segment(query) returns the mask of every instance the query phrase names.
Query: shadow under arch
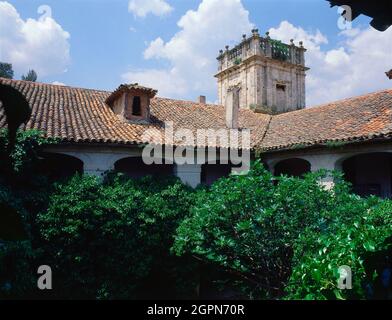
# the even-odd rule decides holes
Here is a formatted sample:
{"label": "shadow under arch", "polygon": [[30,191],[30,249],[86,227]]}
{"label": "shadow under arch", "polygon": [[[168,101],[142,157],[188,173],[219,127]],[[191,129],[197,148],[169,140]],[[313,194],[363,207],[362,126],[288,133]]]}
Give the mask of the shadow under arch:
{"label": "shadow under arch", "polygon": [[279,176],[283,174],[286,175],[296,177],[301,177],[305,174],[311,172],[311,164],[307,160],[299,158],[290,158],[288,159],[282,160],[275,164],[274,170],[274,174],[275,176]]}
{"label": "shadow under arch", "polygon": [[126,175],[131,178],[141,178],[145,176],[161,177],[168,176],[174,176],[174,165],[170,164],[154,164],[148,165],[144,163],[142,157],[127,157],[117,160],[114,164],[114,171],[117,172],[122,173]]}
{"label": "shadow under arch", "polygon": [[363,153],[352,155],[342,160],[341,164],[345,179],[352,184],[353,192],[361,196],[368,197],[366,196],[374,195],[385,198],[392,198],[392,152],[373,152],[371,153]]}
{"label": "shadow under arch", "polygon": [[83,168],[84,164],[83,161],[76,157],[60,153],[44,152],[39,154],[40,158],[37,169],[39,173],[47,177],[51,180],[60,180],[68,178],[76,174],[76,173],[83,174]]}

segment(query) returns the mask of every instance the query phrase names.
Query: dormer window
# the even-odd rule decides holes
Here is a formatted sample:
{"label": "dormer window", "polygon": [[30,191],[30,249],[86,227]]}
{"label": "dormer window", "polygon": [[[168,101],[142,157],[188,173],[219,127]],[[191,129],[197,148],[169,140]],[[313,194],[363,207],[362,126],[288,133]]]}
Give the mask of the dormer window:
{"label": "dormer window", "polygon": [[135,116],[140,116],[142,115],[141,104],[141,100],[139,96],[135,96],[134,98],[133,96],[132,111],[132,115]]}
{"label": "dormer window", "polygon": [[157,91],[153,89],[141,86],[137,84],[122,85],[115,91],[106,99],[106,103],[110,106],[115,114],[121,119],[128,122],[145,123],[149,121],[150,113],[150,100],[156,95]]}

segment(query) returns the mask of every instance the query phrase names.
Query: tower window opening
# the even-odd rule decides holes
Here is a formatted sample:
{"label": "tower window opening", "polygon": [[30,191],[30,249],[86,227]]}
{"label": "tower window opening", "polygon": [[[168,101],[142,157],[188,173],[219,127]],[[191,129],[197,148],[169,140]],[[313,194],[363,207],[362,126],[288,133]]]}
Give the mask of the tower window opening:
{"label": "tower window opening", "polygon": [[137,96],[133,98],[132,111],[132,115],[137,116],[141,116],[141,100],[139,96]]}

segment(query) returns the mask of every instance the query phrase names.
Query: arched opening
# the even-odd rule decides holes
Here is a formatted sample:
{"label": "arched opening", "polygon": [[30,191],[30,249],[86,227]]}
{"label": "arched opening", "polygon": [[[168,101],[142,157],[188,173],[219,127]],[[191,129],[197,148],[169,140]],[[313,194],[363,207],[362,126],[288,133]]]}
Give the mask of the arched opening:
{"label": "arched opening", "polygon": [[173,175],[174,167],[173,165],[165,164],[154,164],[148,165],[144,163],[142,158],[138,157],[128,157],[130,158],[125,158],[117,161],[114,166],[115,171],[123,173],[132,178],[140,178],[146,176],[169,176]]}
{"label": "arched opening", "polygon": [[344,161],[342,166],[345,177],[345,179],[353,185],[353,192],[364,197],[374,195],[385,198],[392,198],[392,153],[370,153],[368,154],[363,154],[352,157]]}
{"label": "arched opening", "polygon": [[59,180],[70,177],[76,174],[76,173],[83,174],[83,161],[75,157],[69,155],[53,153],[40,153],[40,160],[38,165],[38,169],[39,173],[45,176],[54,181]]}
{"label": "arched opening", "polygon": [[201,183],[205,185],[211,185],[217,180],[221,178],[229,176],[232,170],[232,165],[228,164],[203,164],[201,170]]}
{"label": "arched opening", "polygon": [[286,175],[296,177],[300,177],[307,173],[311,171],[311,164],[307,161],[303,159],[297,158],[290,158],[292,159],[287,159],[281,161],[275,165],[275,176],[279,176],[283,174]]}

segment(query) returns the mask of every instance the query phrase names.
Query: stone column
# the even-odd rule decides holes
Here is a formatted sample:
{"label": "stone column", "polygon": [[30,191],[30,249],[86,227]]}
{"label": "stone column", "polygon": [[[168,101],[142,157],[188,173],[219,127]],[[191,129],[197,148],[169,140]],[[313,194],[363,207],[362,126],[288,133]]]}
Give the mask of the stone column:
{"label": "stone column", "polygon": [[299,42],[300,48],[297,50],[299,50],[300,62],[301,65],[304,66],[305,66],[305,54],[306,50],[303,46],[303,42],[301,41]]}
{"label": "stone column", "polygon": [[266,51],[265,56],[271,58],[272,56],[272,49],[270,39],[269,32],[266,32],[265,40]]}
{"label": "stone column", "polygon": [[97,176],[102,178],[105,172],[109,171],[114,169],[114,165],[115,161],[122,157],[107,153],[99,153],[81,152],[83,153],[75,152],[67,152],[66,154],[76,157],[83,161],[83,169],[85,174]]}
{"label": "stone column", "polygon": [[290,41],[290,47],[289,51],[290,49],[291,61],[289,61],[293,64],[297,64],[296,57],[296,48],[294,42],[294,41],[292,38]]}
{"label": "stone column", "polygon": [[[312,172],[316,172],[320,170],[321,169],[323,169],[331,171],[335,170],[339,170],[341,169],[336,167],[337,160],[339,159],[339,155],[329,154],[324,154],[320,155],[316,155],[304,157],[304,159],[308,160],[310,162],[311,166],[311,170]],[[332,189],[334,185],[334,181],[332,176],[333,175],[329,174],[325,178],[321,180],[321,184],[327,188],[328,189]]]}
{"label": "stone column", "polygon": [[105,163],[101,163],[98,159],[92,159],[92,161],[90,161],[84,162],[84,173],[90,175],[96,176],[100,178],[102,178],[105,172],[115,169],[113,168],[115,167],[109,166]]}
{"label": "stone column", "polygon": [[183,183],[188,185],[193,188],[196,188],[201,182],[201,165],[193,164],[186,164],[182,165],[175,165],[174,173]]}

